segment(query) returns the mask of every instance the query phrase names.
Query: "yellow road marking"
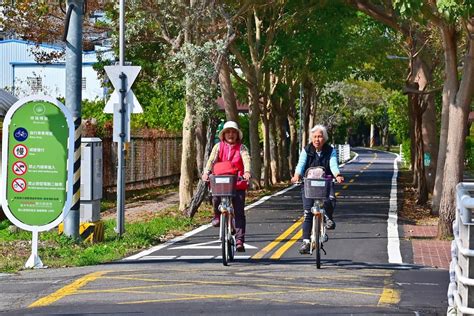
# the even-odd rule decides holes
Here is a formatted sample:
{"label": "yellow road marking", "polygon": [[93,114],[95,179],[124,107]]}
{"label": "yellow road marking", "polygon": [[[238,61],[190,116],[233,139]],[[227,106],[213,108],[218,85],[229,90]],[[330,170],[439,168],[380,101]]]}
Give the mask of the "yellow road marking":
{"label": "yellow road marking", "polygon": [[340,195],[340,192],[336,192],[335,195],[336,197]]}
{"label": "yellow road marking", "polygon": [[349,182],[349,183],[353,183],[355,180],[356,179],[351,179]]}
{"label": "yellow road marking", "polygon": [[344,185],[342,189],[347,189],[348,187],[348,185]]}
{"label": "yellow road marking", "polygon": [[274,248],[283,240],[288,236],[295,230],[300,226],[304,219],[304,217],[301,217],[300,219],[291,226],[273,241],[250,258],[253,259],[260,259],[262,258],[269,252]]}
{"label": "yellow road marking", "polygon": [[397,290],[390,287],[384,287],[384,288],[379,300],[378,305],[389,305],[398,304],[400,300],[400,292]]}
{"label": "yellow road marking", "polygon": [[51,294],[36,301],[29,306],[29,308],[47,306],[59,300],[64,297],[75,294],[80,288],[84,286],[88,283],[93,281],[101,277],[110,271],[99,271],[87,275],[81,278]]}
{"label": "yellow road marking", "polygon": [[[244,300],[260,300],[260,299],[252,296],[259,295],[273,295],[294,293],[309,292],[307,293],[316,292],[337,292],[348,293],[372,296],[378,296],[378,294],[365,291],[365,288],[358,289],[342,288],[319,288],[291,287],[282,285],[277,287],[295,288],[298,290],[265,291],[241,293],[219,294],[200,294],[174,293],[170,292],[162,293],[171,296],[181,296],[181,297],[134,301],[117,303],[121,305],[126,304],[134,304],[155,303],[159,302],[182,301],[193,300],[216,299],[229,299],[233,300],[237,299]],[[374,290],[376,289],[370,288],[368,290]],[[272,299],[276,299],[273,296]]]}
{"label": "yellow road marking", "polygon": [[302,237],[302,229],[300,229],[294,236],[276,251],[270,258],[271,259],[280,259],[283,254],[298,240]]}

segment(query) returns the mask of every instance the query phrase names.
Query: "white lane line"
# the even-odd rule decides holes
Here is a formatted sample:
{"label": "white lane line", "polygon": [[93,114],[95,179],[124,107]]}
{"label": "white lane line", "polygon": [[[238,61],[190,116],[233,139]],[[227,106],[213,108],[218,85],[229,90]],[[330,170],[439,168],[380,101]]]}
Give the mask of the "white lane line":
{"label": "white lane line", "polygon": [[172,260],[176,258],[176,256],[146,256],[139,259],[140,260]]}
{"label": "white lane line", "polygon": [[206,260],[215,259],[215,256],[212,255],[208,256],[202,255],[200,256],[180,256],[175,259],[180,260]]}
{"label": "white lane line", "polygon": [[[171,250],[180,249],[221,249],[221,242],[219,239],[213,241],[188,245],[186,245],[168,248]],[[257,247],[244,243],[245,248],[252,249],[257,249]]]}
{"label": "white lane line", "polygon": [[388,262],[391,263],[401,264],[403,263],[400,250],[400,242],[399,237],[398,230],[397,199],[397,187],[398,165],[398,161],[400,160],[400,156],[397,154],[394,163],[394,172],[392,178],[390,198],[389,209],[387,223],[387,240]]}
{"label": "white lane line", "polygon": [[193,230],[166,242],[165,243],[151,248],[146,250],[139,253],[123,259],[121,260],[135,260],[148,255],[152,253],[167,247],[175,243],[185,239],[188,237],[198,233],[212,226],[211,224],[208,224],[201,226]]}

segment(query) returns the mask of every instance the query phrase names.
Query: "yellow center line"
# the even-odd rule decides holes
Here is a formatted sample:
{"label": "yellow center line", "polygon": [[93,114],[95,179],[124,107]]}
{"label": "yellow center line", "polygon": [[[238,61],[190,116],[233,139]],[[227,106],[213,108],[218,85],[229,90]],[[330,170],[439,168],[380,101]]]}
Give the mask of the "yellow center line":
{"label": "yellow center line", "polygon": [[280,259],[285,252],[298,240],[302,237],[302,234],[303,232],[301,228],[294,236],[276,251],[270,258],[271,259]]}
{"label": "yellow center line", "polygon": [[87,275],[79,279],[49,295],[38,300],[31,304],[28,308],[47,306],[63,298],[64,297],[69,296],[74,294],[82,287],[86,285],[86,284],[95,280],[111,271],[99,271]]}
{"label": "yellow center line", "polygon": [[351,179],[349,182],[349,183],[353,183],[355,180],[356,179]]}
{"label": "yellow center line", "polygon": [[345,185],[341,188],[343,189],[347,189],[348,187],[348,185]]}
{"label": "yellow center line", "polygon": [[295,230],[300,226],[304,219],[304,217],[301,217],[300,219],[291,226],[273,241],[254,255],[250,258],[252,259],[260,259],[262,258],[288,236]]}

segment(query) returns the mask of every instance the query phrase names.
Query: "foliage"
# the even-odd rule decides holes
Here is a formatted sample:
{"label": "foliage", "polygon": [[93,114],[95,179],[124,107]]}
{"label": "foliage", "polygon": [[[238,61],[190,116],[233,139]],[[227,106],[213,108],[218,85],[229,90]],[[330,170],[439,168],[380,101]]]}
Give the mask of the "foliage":
{"label": "foliage", "polygon": [[411,141],[408,137],[407,139],[404,139],[402,143],[402,149],[403,161],[405,165],[405,166],[409,166],[411,163]]}
{"label": "foliage", "polygon": [[184,68],[186,76],[186,97],[188,101],[191,101],[194,106],[195,114],[197,119],[201,120],[206,117],[211,113],[215,112],[216,108],[215,100],[217,99],[217,88],[210,83],[215,73],[215,65],[214,60],[216,55],[224,53],[224,43],[221,39],[216,41],[208,41],[201,45],[186,43],[182,46],[178,53],[173,57],[172,61]]}
{"label": "foliage", "polygon": [[409,138],[409,120],[407,104],[407,96],[398,91],[394,91],[389,97],[387,102],[388,104],[388,113],[390,125],[390,131],[396,138],[399,144],[405,139]]}

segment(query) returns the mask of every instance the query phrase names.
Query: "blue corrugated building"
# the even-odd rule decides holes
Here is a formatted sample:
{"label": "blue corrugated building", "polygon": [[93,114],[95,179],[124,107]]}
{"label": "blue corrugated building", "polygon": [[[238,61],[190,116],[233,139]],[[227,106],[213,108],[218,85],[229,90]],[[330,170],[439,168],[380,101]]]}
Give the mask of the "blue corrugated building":
{"label": "blue corrugated building", "polygon": [[[0,88],[10,91],[18,97],[40,93],[49,95],[53,97],[65,97],[66,84],[65,65],[64,60],[48,63],[38,63],[35,58],[33,51],[47,53],[63,51],[62,47],[35,43],[15,39],[0,41]],[[93,67],[94,63],[97,62],[97,51],[83,52],[83,60],[82,91],[83,99],[100,99],[104,97],[104,91]],[[111,51],[101,51],[104,55],[105,59],[114,59],[113,55]]]}

